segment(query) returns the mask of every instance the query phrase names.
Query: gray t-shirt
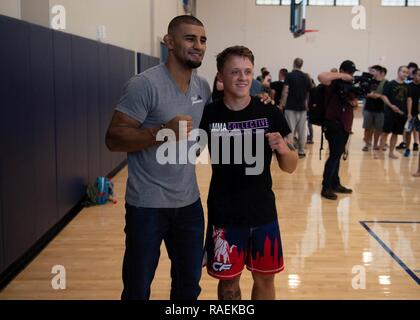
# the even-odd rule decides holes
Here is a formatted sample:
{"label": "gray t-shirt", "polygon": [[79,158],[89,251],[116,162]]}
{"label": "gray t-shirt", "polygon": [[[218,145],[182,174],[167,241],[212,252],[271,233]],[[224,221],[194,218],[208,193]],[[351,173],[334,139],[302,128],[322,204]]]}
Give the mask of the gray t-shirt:
{"label": "gray t-shirt", "polygon": [[[206,80],[200,77],[193,71],[189,87],[186,95],[181,91],[170,75],[168,70],[163,63],[140,74],[136,75],[129,80],[118,104],[115,109],[137,120],[142,124],[142,128],[158,127],[178,115],[191,115],[193,119],[193,128],[198,128],[200,123],[204,107],[210,101],[211,95],[210,87]],[[178,208],[190,205],[199,199],[199,192],[195,172],[195,165],[188,162],[184,164],[159,164],[156,157],[157,146],[137,152],[128,153],[128,175],[126,195],[126,202],[130,205],[138,207],[157,208]],[[196,142],[190,141],[188,147]]]}

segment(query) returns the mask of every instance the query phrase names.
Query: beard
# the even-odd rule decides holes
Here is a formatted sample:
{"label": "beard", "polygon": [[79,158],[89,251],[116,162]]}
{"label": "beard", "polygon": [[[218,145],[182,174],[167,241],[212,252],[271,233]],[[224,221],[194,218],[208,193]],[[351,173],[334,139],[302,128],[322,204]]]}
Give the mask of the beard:
{"label": "beard", "polygon": [[202,62],[200,61],[196,61],[188,60],[185,62],[188,67],[192,69],[195,69],[201,66]]}

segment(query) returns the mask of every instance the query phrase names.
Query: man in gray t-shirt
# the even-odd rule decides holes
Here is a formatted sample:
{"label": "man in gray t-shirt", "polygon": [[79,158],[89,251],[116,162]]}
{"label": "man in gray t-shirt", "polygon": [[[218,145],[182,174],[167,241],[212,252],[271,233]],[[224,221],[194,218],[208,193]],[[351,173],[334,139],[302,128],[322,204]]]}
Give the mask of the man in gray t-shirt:
{"label": "man in gray t-shirt", "polygon": [[[166,123],[178,115],[190,115],[192,119],[192,127],[197,128],[200,122],[204,106],[209,100],[211,93],[207,82],[193,72],[191,76],[190,84],[186,93],[181,92],[178,86],[172,78],[165,64],[161,64],[132,78],[127,85],[124,93],[118,105],[116,110],[136,120],[142,124],[142,128],[156,128]],[[177,208],[189,205],[199,198],[199,193],[195,175],[195,166],[186,160],[187,164],[172,164],[162,165],[158,163],[156,156],[158,145],[128,154],[128,168],[129,172],[127,185],[126,202],[135,207],[160,208]],[[189,144],[196,143],[189,140]]]}
{"label": "man in gray t-shirt", "polygon": [[167,62],[133,77],[126,86],[107,133],[106,142],[110,150],[128,153],[128,176],[126,196],[126,248],[123,265],[123,285],[122,299],[150,299],[150,287],[159,259],[161,243],[164,239],[171,263],[171,272],[172,282],[170,299],[175,300],[196,300],[200,292],[199,282],[202,268],[204,220],[194,165],[186,161],[186,164],[158,164],[157,151],[161,141],[156,137],[161,128],[170,129],[175,133],[177,142],[180,138],[179,122],[187,123],[187,133],[199,126],[204,106],[209,102],[211,95],[209,84],[197,75],[194,69],[200,67],[206,48],[206,38],[203,24],[193,16],[178,16],[170,22],[165,40],[169,53]]}

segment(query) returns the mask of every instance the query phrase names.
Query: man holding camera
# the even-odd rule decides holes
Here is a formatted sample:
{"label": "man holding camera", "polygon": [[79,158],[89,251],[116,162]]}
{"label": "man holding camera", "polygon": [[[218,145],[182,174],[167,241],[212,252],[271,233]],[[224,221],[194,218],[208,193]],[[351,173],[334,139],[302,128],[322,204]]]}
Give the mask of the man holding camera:
{"label": "man holding camera", "polygon": [[324,125],[325,129],[325,135],[329,145],[330,153],[328,160],[326,162],[324,170],[321,196],[327,199],[334,200],[338,199],[336,193],[352,194],[352,190],[341,185],[339,174],[340,161],[345,149],[351,131],[353,120],[353,108],[357,106],[357,98],[355,93],[351,90],[353,79],[353,74],[357,70],[354,63],[349,60],[345,60],[341,65],[338,73],[326,72],[319,74],[318,79],[320,83],[326,86],[325,96],[326,106],[326,112]]}

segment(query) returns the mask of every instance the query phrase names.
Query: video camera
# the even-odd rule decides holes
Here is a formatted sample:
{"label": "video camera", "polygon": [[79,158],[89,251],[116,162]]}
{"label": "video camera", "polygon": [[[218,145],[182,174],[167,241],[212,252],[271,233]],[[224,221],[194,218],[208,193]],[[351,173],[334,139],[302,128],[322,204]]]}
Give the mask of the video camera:
{"label": "video camera", "polygon": [[346,99],[363,98],[368,94],[376,89],[379,85],[379,81],[374,79],[374,77],[370,73],[364,72],[359,76],[354,76],[353,82],[348,82],[341,80],[337,80],[336,85],[336,90],[339,96]]}

